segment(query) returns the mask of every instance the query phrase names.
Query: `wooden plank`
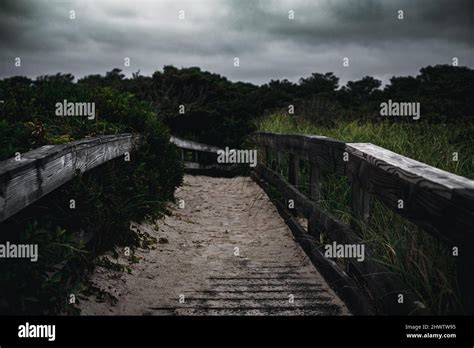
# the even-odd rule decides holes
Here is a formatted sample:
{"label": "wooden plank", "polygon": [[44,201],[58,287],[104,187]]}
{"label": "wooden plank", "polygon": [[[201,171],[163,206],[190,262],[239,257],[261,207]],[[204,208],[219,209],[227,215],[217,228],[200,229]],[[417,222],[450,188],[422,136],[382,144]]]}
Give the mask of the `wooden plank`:
{"label": "wooden plank", "polygon": [[280,174],[283,174],[283,153],[280,151],[276,151],[277,165],[278,170]]}
{"label": "wooden plank", "polygon": [[[343,271],[339,268],[335,262],[325,257],[319,249],[320,246],[315,238],[308,236],[295,217],[291,216],[282,203],[276,200],[273,200],[279,213],[288,225],[296,240],[300,245],[311,261],[331,287],[346,304],[352,314],[361,315],[373,315],[374,311],[372,306],[366,296],[352,279]],[[270,187],[266,182],[262,180],[256,172],[252,172],[252,177],[264,190],[267,194],[271,194],[269,189]]]}
{"label": "wooden plank", "polygon": [[[345,147],[345,143],[327,137],[310,135],[290,134],[282,134],[257,132],[252,135],[253,140],[259,144],[270,147],[275,150],[288,152],[297,155],[302,159],[308,160],[313,163],[317,163],[321,169],[340,172],[344,167],[342,160],[342,152]],[[338,151],[341,155],[335,156]]]}
{"label": "wooden plank", "polygon": [[[368,292],[379,312],[387,314],[406,314],[423,313],[424,309],[420,306],[421,302],[405,284],[403,283],[398,274],[386,270],[373,260],[372,252],[365,245],[365,259],[362,263],[354,259],[347,259],[349,264],[348,269],[350,273]],[[256,171],[259,176],[264,179],[277,188],[285,200],[290,199],[295,199],[295,206],[302,214],[311,219],[312,228],[314,228],[313,237],[323,233],[328,236],[330,240],[335,241],[339,244],[350,244],[354,245],[363,243],[356,233],[344,224],[319,208],[317,204],[313,202],[293,187],[280,175],[262,166],[257,166]],[[398,295],[402,294],[404,298],[404,303],[398,303]]]}
{"label": "wooden plank", "polygon": [[321,198],[321,172],[318,166],[314,163],[310,163],[309,183],[310,191],[309,193],[310,199],[316,202],[319,202]]}
{"label": "wooden plank", "polygon": [[[364,190],[380,200],[389,208],[443,241],[449,246],[472,245],[474,241],[474,181],[446,172],[400,155],[371,144],[347,144],[347,150],[350,154],[348,167],[365,165],[364,176],[365,180],[359,182]],[[403,208],[399,208],[400,199],[403,204]]]}
{"label": "wooden plank", "polygon": [[369,178],[367,174],[368,168],[368,163],[366,162],[353,161],[348,163],[349,170],[349,174],[351,181],[351,211],[352,209],[351,227],[354,231],[358,231],[362,228],[362,224],[367,224],[370,216],[370,206],[371,196],[366,189],[367,185],[366,183]]}
{"label": "wooden plank", "polygon": [[313,202],[293,186],[288,183],[284,177],[274,171],[267,168],[261,165],[257,165],[255,171],[260,175],[266,180],[276,187],[282,195],[286,200],[293,199],[295,204],[295,209],[305,217],[308,219],[313,209]]}
{"label": "wooden plank", "polygon": [[289,156],[288,178],[289,183],[295,187],[297,188],[299,185],[299,157],[290,153]]}
{"label": "wooden plank", "polygon": [[[317,164],[310,162],[309,175],[309,198],[313,201],[318,205],[321,199],[321,172]],[[308,218],[308,227],[307,229],[309,234],[314,237],[320,239],[322,235],[320,230],[319,232],[316,227],[315,214],[312,212]]]}
{"label": "wooden plank", "polygon": [[184,149],[206,152],[215,153],[222,149],[218,147],[201,143],[184,139],[176,137],[177,136],[171,136],[170,138],[170,142],[174,144],[178,147]]}
{"label": "wooden plank", "polygon": [[[288,182],[292,185],[297,189],[298,189],[299,183],[299,157],[290,153],[289,156],[288,177]],[[297,216],[297,210],[293,209],[290,210],[294,216]]]}
{"label": "wooden plank", "polygon": [[[353,210],[356,216],[363,221],[368,219],[370,196],[374,195],[390,208],[451,245],[474,244],[474,181],[449,173],[397,154],[372,144],[356,143],[345,144],[327,137],[264,133],[255,133],[254,140],[271,148],[288,151],[319,165],[319,169],[330,170],[344,174],[354,180],[354,172],[350,170],[353,165],[363,169],[363,174],[357,173],[352,189],[353,195]],[[341,160],[345,151],[350,155],[350,161],[345,163]],[[403,200],[404,209],[398,208],[399,200]]]}
{"label": "wooden plank", "polygon": [[211,164],[204,164],[196,162],[185,162],[184,165],[185,169],[198,170],[213,170],[211,169],[226,171],[234,171],[239,169],[241,167],[237,164],[216,164],[218,163]]}
{"label": "wooden plank", "polygon": [[397,176],[407,182],[410,182],[424,188],[427,188],[437,192],[437,194],[445,198],[450,199],[456,190],[472,190],[474,193],[474,181],[442,170],[404,156],[398,154],[373,144],[363,143],[346,143],[346,151],[355,156],[360,158],[390,174]]}
{"label": "wooden plank", "polygon": [[324,236],[323,231],[322,232],[319,228],[318,230],[318,224],[316,220],[317,216],[313,211],[309,216],[307,220],[307,230],[308,234],[315,238],[319,240],[322,240]]}
{"label": "wooden plank", "polygon": [[79,172],[85,172],[103,163],[133,150],[139,145],[140,140],[139,136],[130,134],[102,136],[83,139],[55,146],[49,145],[40,148],[23,154],[21,161],[17,161],[13,158],[0,162],[0,221],[3,221],[40,198],[54,190],[73,178]]}
{"label": "wooden plank", "polygon": [[358,231],[362,228],[361,224],[367,224],[369,220],[370,214],[370,207],[371,195],[364,189],[359,185],[358,181],[354,180],[351,185],[352,199],[351,203],[351,207],[353,214],[351,221],[351,228]]}

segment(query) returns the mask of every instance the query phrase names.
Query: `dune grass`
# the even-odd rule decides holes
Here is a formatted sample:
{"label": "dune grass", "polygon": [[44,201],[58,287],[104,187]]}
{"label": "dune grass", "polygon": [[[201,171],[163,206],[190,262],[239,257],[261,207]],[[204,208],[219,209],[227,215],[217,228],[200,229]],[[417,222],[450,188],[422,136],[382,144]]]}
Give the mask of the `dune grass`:
{"label": "dune grass", "polygon": [[[304,119],[289,116],[285,114],[274,114],[258,121],[257,128],[261,131],[281,133],[294,133],[324,135],[336,139],[351,142],[366,142],[375,144],[397,153],[464,177],[474,179],[474,124],[424,124],[388,121],[374,122],[353,121],[349,122],[336,121],[334,126],[317,125]],[[453,153],[458,153],[458,161],[453,160]]]}
{"label": "dune grass", "polygon": [[[364,242],[374,250],[374,261],[378,262],[388,269],[400,274],[405,282],[421,299],[431,314],[447,314],[462,313],[462,305],[459,299],[459,292],[456,276],[455,259],[441,243],[415,225],[384,206],[380,201],[374,199],[371,204],[371,214],[369,222],[361,227],[361,236]],[[461,126],[437,124],[419,124],[384,122],[380,123],[356,121],[346,122],[340,121],[331,126],[314,124],[308,121],[283,114],[273,114],[258,121],[257,126],[259,131],[324,135],[340,140],[352,142],[369,142],[414,159],[462,176],[473,178],[474,159],[473,150],[473,127],[468,125]],[[348,179],[331,173],[325,173],[322,178],[322,199],[320,203],[323,209],[328,211],[344,222],[350,222],[350,185]],[[301,192],[307,193],[309,183],[308,166],[304,164],[301,168],[299,188]],[[458,161],[453,160],[454,153],[458,153]]]}

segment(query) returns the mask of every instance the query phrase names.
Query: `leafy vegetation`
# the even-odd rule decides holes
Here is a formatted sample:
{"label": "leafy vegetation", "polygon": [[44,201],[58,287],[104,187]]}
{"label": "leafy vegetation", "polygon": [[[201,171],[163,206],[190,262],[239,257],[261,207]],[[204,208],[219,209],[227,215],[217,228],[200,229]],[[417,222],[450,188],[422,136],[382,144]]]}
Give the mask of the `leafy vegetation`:
{"label": "leafy vegetation", "polygon": [[[72,75],[59,75],[42,77],[34,81],[20,76],[0,81],[0,99],[6,101],[2,111],[0,130],[4,147],[0,148],[0,159],[12,157],[16,151],[22,153],[45,144],[56,144],[98,135],[131,132],[143,134],[143,145],[131,155],[131,162],[118,158],[84,174],[2,223],[0,242],[38,244],[40,256],[37,263],[22,259],[13,259],[0,263],[0,312],[14,314],[26,313],[30,314],[51,313],[67,310],[67,294],[73,291],[82,270],[91,256],[118,244],[133,247],[137,242],[137,236],[129,228],[130,221],[137,221],[163,213],[166,200],[172,199],[174,190],[182,181],[182,165],[174,147],[169,142],[169,133],[146,103],[140,101],[129,93],[117,91],[111,87],[91,87],[74,83]],[[70,102],[94,102],[99,117],[90,121],[85,117],[59,117],[55,115],[55,104],[65,99]],[[86,249],[74,236],[81,233],[96,236]],[[70,199],[75,199],[76,207],[70,210]]]}
{"label": "leafy vegetation", "polygon": [[[172,133],[189,139],[220,146],[239,147],[247,135],[255,129],[254,119],[283,108],[287,111],[290,105],[294,106],[296,114],[303,115],[306,119],[332,126],[337,120],[373,120],[380,121],[380,103],[389,100],[405,102],[421,102],[421,121],[431,123],[457,123],[474,118],[474,107],[470,101],[474,95],[474,70],[464,67],[455,67],[447,65],[438,65],[422,68],[416,77],[408,76],[392,77],[387,85],[382,88],[382,82],[369,76],[356,81],[350,81],[344,86],[339,87],[339,79],[332,73],[314,73],[294,83],[287,80],[273,80],[258,87],[249,83],[233,82],[220,75],[204,71],[197,67],[183,68],[179,69],[172,66],[165,66],[162,71],[157,71],[151,76],[144,76],[137,72],[127,79],[120,69],[114,69],[103,75],[90,75],[79,80],[78,84],[94,88],[99,87],[112,87],[117,90],[129,93],[148,103],[162,121],[170,128]],[[406,118],[398,118],[394,122],[407,122]]]}

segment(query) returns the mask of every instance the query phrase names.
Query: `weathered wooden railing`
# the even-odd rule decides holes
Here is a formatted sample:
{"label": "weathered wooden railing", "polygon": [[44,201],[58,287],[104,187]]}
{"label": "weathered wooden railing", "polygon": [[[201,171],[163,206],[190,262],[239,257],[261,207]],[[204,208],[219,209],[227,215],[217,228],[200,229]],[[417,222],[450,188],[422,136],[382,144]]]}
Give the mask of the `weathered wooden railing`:
{"label": "weathered wooden railing", "polygon": [[[322,136],[257,133],[253,137],[256,145],[263,149],[267,159],[263,165],[260,160],[255,172],[256,179],[265,187],[275,187],[286,201],[293,200],[297,211],[308,220],[307,232],[302,228],[295,217],[289,214],[281,202],[277,202],[278,209],[286,218],[294,234],[313,261],[343,299],[352,304],[353,310],[358,313],[368,314],[372,312],[390,314],[424,313],[421,303],[396,274],[388,271],[372,258],[373,253],[365,246],[365,261],[361,262],[349,258],[343,273],[333,260],[324,257],[319,239],[322,234],[338,244],[356,244],[363,243],[357,229],[361,222],[367,222],[370,217],[370,197],[376,197],[386,206],[444,242],[450,251],[457,251],[458,279],[466,312],[473,314],[474,286],[474,181],[449,173],[368,143],[346,143]],[[322,171],[328,171],[350,178],[352,197],[352,223],[346,225],[321,208],[319,204]],[[274,170],[268,161],[271,151],[276,151],[281,159],[282,153],[289,153],[288,180]],[[310,168],[309,198],[298,190],[299,167],[300,159],[308,161]]]}
{"label": "weathered wooden railing", "polygon": [[86,172],[103,163],[132,151],[139,145],[140,139],[139,135],[125,134],[119,135],[107,135],[83,139],[59,145],[47,145],[25,153],[13,158],[0,162],[0,223],[16,213],[75,177],[79,173]]}
{"label": "weathered wooden railing", "polygon": [[[110,160],[123,155],[132,151],[140,144],[140,136],[131,134],[122,134],[118,135],[109,135],[87,138],[59,145],[47,145],[4,161],[0,161],[0,223],[47,194],[51,192],[75,177],[78,172],[83,173]],[[181,148],[186,169],[193,171],[212,171],[217,170],[231,172],[235,170],[235,166],[217,164],[216,158],[219,148],[171,136],[170,141]],[[185,152],[192,152],[194,161],[186,161]]]}
{"label": "weathered wooden railing", "polygon": [[[233,175],[239,172],[239,165],[220,163],[217,162],[218,152],[222,150],[218,147],[184,139],[179,138],[171,135],[170,142],[174,144],[181,149],[182,158],[184,165],[186,171],[192,173],[214,174],[227,175]],[[191,156],[191,160],[187,159]]]}

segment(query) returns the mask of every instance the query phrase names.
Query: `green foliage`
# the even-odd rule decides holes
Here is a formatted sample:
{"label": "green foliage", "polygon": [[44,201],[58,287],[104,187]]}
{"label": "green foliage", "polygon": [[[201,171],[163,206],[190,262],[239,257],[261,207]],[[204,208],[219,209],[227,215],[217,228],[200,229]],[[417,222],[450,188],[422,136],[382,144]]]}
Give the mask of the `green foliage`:
{"label": "green foliage", "polygon": [[[179,69],[172,66],[165,66],[162,71],[157,71],[150,77],[135,73],[132,78],[126,79],[119,69],[113,69],[104,76],[92,75],[79,80],[79,84],[95,87],[111,86],[115,89],[131,93],[149,104],[163,122],[169,126],[173,134],[180,135],[186,138],[220,146],[240,147],[246,135],[254,130],[254,119],[281,109],[287,110],[289,104],[294,105],[296,114],[304,116],[313,122],[330,125],[339,120],[380,120],[380,104],[390,99],[394,101],[421,103],[421,118],[423,122],[439,123],[454,122],[474,118],[474,108],[471,102],[474,96],[474,71],[466,67],[455,67],[447,65],[436,65],[421,69],[417,77],[392,77],[389,84],[382,88],[381,81],[369,76],[356,81],[350,81],[339,89],[339,79],[332,73],[313,73],[308,77],[303,77],[296,84],[287,80],[273,80],[261,86],[231,81],[222,76],[204,71],[197,67],[183,68]],[[185,106],[185,114],[179,114],[180,105]],[[398,122],[407,122],[407,118],[394,118]]]}
{"label": "green foliage", "polygon": [[[17,244],[32,244],[38,246],[38,261],[32,262],[28,259],[2,259],[0,277],[0,313],[10,315],[16,315],[24,313],[33,314],[53,314],[66,309],[68,291],[72,289],[71,280],[78,277],[78,265],[83,262],[87,254],[82,245],[76,242],[71,234],[51,221],[43,220],[29,219],[20,224],[9,222],[3,224],[1,241],[3,245],[6,241]],[[71,312],[74,308],[70,308],[66,311]]]}
{"label": "green foliage", "polygon": [[[113,83],[123,91],[129,92],[148,103],[153,109],[161,120],[170,127],[173,134],[182,136],[191,140],[196,140],[210,144],[234,146],[238,146],[244,136],[253,130],[252,119],[256,113],[253,94],[258,88],[250,84],[240,83],[233,83],[219,75],[203,71],[196,67],[178,69],[172,66],[165,66],[162,72],[156,71],[151,77],[141,76],[137,73],[132,79],[124,79],[119,70],[115,69],[101,78],[95,75],[83,78],[77,82],[85,86],[109,85],[113,76]],[[185,106],[185,114],[180,113],[180,105]]]}
{"label": "green foliage", "polygon": [[339,78],[338,78],[332,73],[321,74],[319,73],[314,73],[309,77],[300,79],[299,87],[297,92],[299,97],[305,97],[309,96],[333,93],[338,87]]}
{"label": "green foliage", "polygon": [[[173,197],[174,189],[181,184],[183,172],[182,164],[174,146],[169,143],[169,133],[147,103],[140,101],[130,93],[120,92],[109,86],[90,86],[74,83],[72,75],[43,76],[34,81],[24,78],[11,78],[0,81],[0,99],[5,100],[0,120],[0,131],[2,146],[0,150],[0,159],[11,158],[17,150],[22,153],[46,144],[56,144],[104,134],[139,133],[143,136],[142,146],[136,151],[131,153],[131,161],[126,162],[121,157],[108,162],[78,177],[30,206],[1,224],[2,234],[0,241],[39,243],[40,261],[34,264],[24,260],[10,260],[0,263],[0,313],[32,314],[55,313],[68,310],[66,302],[68,292],[73,290],[82,270],[95,255],[116,245],[126,245],[132,247],[137,243],[137,237],[129,228],[130,222],[158,216],[163,213],[165,202]],[[90,120],[85,117],[60,117],[55,115],[55,104],[64,100],[71,102],[95,102],[96,119]],[[94,239],[87,247],[88,255],[87,260],[83,257],[84,249],[73,236],[82,232],[95,235]],[[70,209],[70,199],[75,199],[76,209]],[[57,270],[58,264],[64,266]]]}

